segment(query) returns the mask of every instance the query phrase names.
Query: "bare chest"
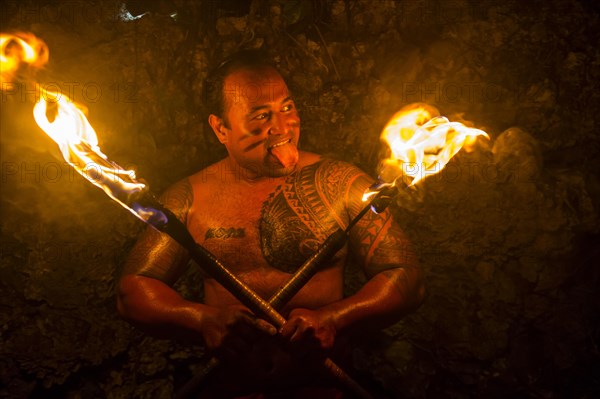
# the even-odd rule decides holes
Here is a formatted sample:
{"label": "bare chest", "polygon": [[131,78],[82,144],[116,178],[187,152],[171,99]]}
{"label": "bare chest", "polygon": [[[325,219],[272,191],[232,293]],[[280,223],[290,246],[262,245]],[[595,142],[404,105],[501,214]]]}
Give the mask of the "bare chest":
{"label": "bare chest", "polygon": [[233,271],[240,273],[247,273],[262,269],[273,269],[287,273],[293,273],[338,226],[339,220],[338,211],[320,196],[319,192],[313,188],[310,181],[300,182],[291,178],[269,187],[240,189],[235,187],[221,189],[202,196],[194,204],[192,216],[188,222],[189,227],[196,240],[220,259]]}

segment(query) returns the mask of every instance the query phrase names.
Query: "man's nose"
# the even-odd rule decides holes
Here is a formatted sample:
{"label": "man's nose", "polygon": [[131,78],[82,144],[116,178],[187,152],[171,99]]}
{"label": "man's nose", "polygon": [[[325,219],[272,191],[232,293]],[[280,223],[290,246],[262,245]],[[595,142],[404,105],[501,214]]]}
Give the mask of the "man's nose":
{"label": "man's nose", "polygon": [[274,113],[271,120],[271,128],[269,129],[269,133],[272,134],[285,134],[287,130],[287,124],[285,116],[278,113]]}

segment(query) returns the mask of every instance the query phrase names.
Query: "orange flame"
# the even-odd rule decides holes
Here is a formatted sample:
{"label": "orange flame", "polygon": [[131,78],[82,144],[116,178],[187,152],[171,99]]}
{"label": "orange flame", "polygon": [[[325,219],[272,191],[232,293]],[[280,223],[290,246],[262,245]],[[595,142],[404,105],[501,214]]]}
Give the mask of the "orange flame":
{"label": "orange flame", "polygon": [[[407,179],[411,181],[409,186],[413,186],[418,182],[441,171],[452,157],[462,148],[469,149],[475,142],[478,136],[489,138],[486,132],[474,128],[470,128],[459,122],[451,122],[446,117],[434,115],[437,110],[433,107],[422,104],[414,104],[406,107],[397,112],[386,125],[380,137],[388,144],[391,155],[383,161],[380,167],[380,179],[385,182],[384,186],[394,185],[398,179]],[[368,191],[362,199],[366,200],[377,192]]]}
{"label": "orange flame", "polygon": [[31,34],[25,33],[17,33],[13,35],[0,34],[0,83],[12,81],[15,73],[22,64],[27,64],[37,68],[42,67],[47,61],[49,56],[49,52],[45,43]]}
{"label": "orange flame", "polygon": [[[145,222],[156,216],[154,211],[142,208],[135,204],[132,209],[129,205],[131,196],[146,189],[146,185],[136,180],[134,171],[124,169],[117,164],[109,160],[100,150],[96,133],[84,114],[73,101],[63,94],[46,90],[41,87],[41,95],[34,108],[34,118],[42,130],[58,144],[64,158],[75,170],[92,183],[103,190],[112,198]],[[48,50],[45,43],[31,34],[21,34],[12,35],[0,34],[1,55],[0,66],[2,73],[2,81],[14,79],[14,72],[18,70],[23,63],[36,67],[43,65],[48,60]]]}
{"label": "orange flame", "polygon": [[[59,93],[44,91],[44,94],[34,108],[34,117],[37,123],[58,145],[65,160],[90,182],[102,189],[111,197],[129,209],[125,204],[130,195],[141,191],[145,188],[144,184],[135,180],[135,173],[131,170],[126,170],[108,159],[100,150],[96,133],[81,110],[67,97]],[[54,119],[50,121],[49,117],[53,115]]]}

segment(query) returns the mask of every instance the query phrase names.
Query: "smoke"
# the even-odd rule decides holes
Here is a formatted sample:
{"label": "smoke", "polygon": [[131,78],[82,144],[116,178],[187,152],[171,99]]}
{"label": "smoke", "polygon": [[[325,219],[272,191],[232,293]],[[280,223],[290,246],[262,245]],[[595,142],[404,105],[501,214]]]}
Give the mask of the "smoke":
{"label": "smoke", "polygon": [[513,127],[504,131],[495,141],[492,150],[494,157],[494,163],[504,170],[507,178],[513,177],[515,173],[519,173],[519,177],[524,181],[532,181],[538,179],[541,174],[543,166],[542,157],[538,141],[530,134],[519,127]]}

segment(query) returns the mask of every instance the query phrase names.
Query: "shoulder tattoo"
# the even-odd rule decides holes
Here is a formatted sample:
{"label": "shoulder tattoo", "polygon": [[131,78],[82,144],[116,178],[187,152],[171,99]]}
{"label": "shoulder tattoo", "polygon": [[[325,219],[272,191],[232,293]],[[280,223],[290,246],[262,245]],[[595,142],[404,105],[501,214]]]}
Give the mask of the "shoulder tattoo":
{"label": "shoulder tattoo", "polygon": [[181,221],[185,223],[187,220],[188,214],[193,202],[193,190],[188,178],[186,178],[178,182],[169,188],[160,198],[161,203],[172,211],[177,217]]}
{"label": "shoulder tattoo", "polygon": [[[129,254],[124,267],[123,274],[137,274],[158,279],[168,284],[173,284],[186,267],[189,256],[186,250],[170,237],[155,230],[148,226]],[[193,201],[193,190],[187,178],[174,185],[163,194],[160,198],[161,203],[175,214],[178,219],[185,223]]]}
{"label": "shoulder tattoo", "polygon": [[272,266],[291,273],[309,256],[316,250],[319,246],[336,228],[347,224],[345,209],[345,189],[355,177],[356,170],[341,162],[326,159],[305,167],[296,173],[287,177],[282,185],[275,190],[263,204],[260,225],[261,249],[264,257]]}
{"label": "shoulder tattoo", "polygon": [[[329,212],[336,217],[337,224],[341,227],[345,227],[351,214],[349,206],[352,203],[353,189],[358,181],[366,178],[366,174],[356,167],[345,162],[331,159],[325,159],[316,165],[317,166],[314,177],[314,182],[318,195],[327,207]],[[363,196],[361,191],[360,196]]]}

